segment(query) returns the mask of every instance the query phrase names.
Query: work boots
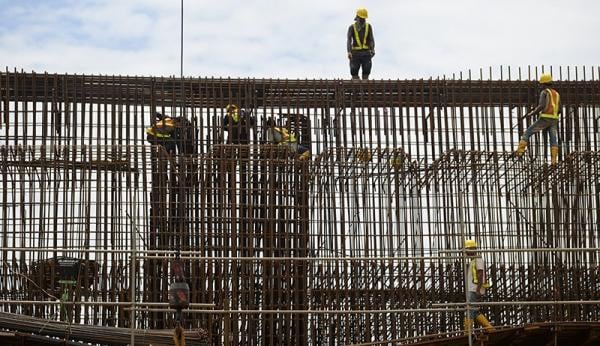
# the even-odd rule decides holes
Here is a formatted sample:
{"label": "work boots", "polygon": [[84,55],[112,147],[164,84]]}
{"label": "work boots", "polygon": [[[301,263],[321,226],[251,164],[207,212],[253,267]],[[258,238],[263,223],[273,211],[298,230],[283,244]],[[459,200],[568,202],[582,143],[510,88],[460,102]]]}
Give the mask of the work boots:
{"label": "work boots", "polygon": [[477,322],[479,324],[484,328],[485,332],[489,333],[491,332],[495,332],[496,330],[490,323],[483,314],[478,314],[475,319]]}
{"label": "work boots", "polygon": [[524,153],[527,147],[529,141],[521,140],[520,141],[517,148],[515,152],[515,156],[517,157],[521,157]]}
{"label": "work boots", "polygon": [[553,164],[553,165],[558,163],[558,157],[559,147],[557,146],[551,146],[551,164]]}
{"label": "work boots", "polygon": [[299,155],[298,159],[304,161],[309,160],[311,156],[310,151],[305,151],[303,154]]}

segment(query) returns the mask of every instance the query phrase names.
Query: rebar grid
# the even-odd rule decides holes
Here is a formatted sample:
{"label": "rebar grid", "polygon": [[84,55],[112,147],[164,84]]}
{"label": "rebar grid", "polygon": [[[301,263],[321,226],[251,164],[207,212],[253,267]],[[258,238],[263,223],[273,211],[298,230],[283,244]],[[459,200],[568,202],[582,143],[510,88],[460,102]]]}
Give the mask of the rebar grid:
{"label": "rebar grid", "polygon": [[[464,260],[444,251],[460,250],[465,237],[475,237],[483,249],[509,250],[484,253],[493,286],[488,302],[540,301],[539,305],[488,306],[488,318],[497,325],[517,325],[536,321],[599,320],[597,305],[585,304],[544,304],[548,301],[596,301],[600,290],[598,251],[568,251],[572,248],[597,248],[600,216],[599,175],[600,68],[560,68],[553,71],[561,97],[561,161],[557,166],[547,165],[548,144],[541,134],[533,138],[525,159],[517,160],[510,154],[529,121],[516,120],[536,104],[538,68],[516,73],[501,69],[499,80],[481,73],[426,80],[389,81],[184,79],[113,76],[52,75],[6,71],[0,74],[0,222],[1,246],[0,291],[3,311],[50,319],[58,317],[61,306],[28,304],[61,296],[56,260],[62,256],[83,260],[73,298],[92,303],[72,308],[71,322],[109,326],[160,329],[174,326],[171,312],[148,308],[133,315],[128,305],[91,304],[97,302],[167,302],[171,256],[184,259],[193,304],[214,304],[215,314],[190,311],[185,327],[206,329],[209,342],[243,344],[343,344],[403,339],[429,334],[461,332],[462,311],[441,311],[431,305],[464,302]],[[192,152],[174,154],[147,142],[144,129],[155,123],[155,110],[172,117],[184,115],[193,126]],[[287,149],[264,142],[264,123],[269,116],[298,134],[299,142],[311,148],[311,161],[297,161]],[[247,125],[248,144],[237,144],[222,127],[223,106],[236,103],[256,117],[255,126]],[[132,235],[136,245],[136,263],[130,263]],[[566,251],[509,251],[533,249],[566,249]]]}

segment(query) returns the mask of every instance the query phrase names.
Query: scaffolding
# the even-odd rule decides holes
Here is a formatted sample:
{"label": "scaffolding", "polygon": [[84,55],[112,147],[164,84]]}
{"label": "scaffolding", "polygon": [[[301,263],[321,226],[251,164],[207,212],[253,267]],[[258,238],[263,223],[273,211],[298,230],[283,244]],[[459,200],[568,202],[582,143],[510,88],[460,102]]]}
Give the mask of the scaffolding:
{"label": "scaffolding", "polygon": [[[467,237],[478,240],[492,286],[481,306],[495,326],[520,327],[534,323],[591,323],[599,320],[600,271],[598,267],[600,210],[600,68],[548,68],[561,95],[560,163],[549,165],[549,141],[541,134],[534,136],[524,159],[514,159],[512,152],[523,130],[535,119],[517,120],[538,102],[537,77],[544,69],[522,70],[499,69],[499,76],[469,73],[434,79],[383,81],[169,78],[42,74],[11,71],[0,72],[0,315],[0,328],[29,332],[34,318],[63,323],[47,335],[100,343],[160,343],[164,334],[140,340],[145,331],[172,329],[176,323],[167,303],[173,260],[182,261],[192,303],[183,320],[190,342],[213,344],[346,344],[409,343],[462,336],[465,299],[464,281],[466,260],[462,245]],[[173,148],[147,142],[145,129],[157,123],[156,113],[187,119],[188,131]],[[269,117],[298,136],[299,143],[311,149],[312,159],[300,161],[287,148],[265,142],[264,131]],[[235,103],[255,119],[244,124],[245,141],[237,141],[223,127],[224,107]],[[116,328],[107,340],[88,330],[74,331],[81,326]],[[16,314],[23,315],[22,323],[12,323]]]}

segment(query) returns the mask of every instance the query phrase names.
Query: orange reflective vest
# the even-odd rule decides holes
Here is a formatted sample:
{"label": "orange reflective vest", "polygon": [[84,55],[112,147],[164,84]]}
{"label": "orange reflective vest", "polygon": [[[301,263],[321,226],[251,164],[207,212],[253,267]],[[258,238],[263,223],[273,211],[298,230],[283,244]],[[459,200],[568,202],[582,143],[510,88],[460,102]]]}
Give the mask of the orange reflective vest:
{"label": "orange reflective vest", "polygon": [[540,118],[560,119],[558,113],[559,109],[560,95],[556,90],[548,88],[544,90],[547,92],[546,106],[540,114]]}

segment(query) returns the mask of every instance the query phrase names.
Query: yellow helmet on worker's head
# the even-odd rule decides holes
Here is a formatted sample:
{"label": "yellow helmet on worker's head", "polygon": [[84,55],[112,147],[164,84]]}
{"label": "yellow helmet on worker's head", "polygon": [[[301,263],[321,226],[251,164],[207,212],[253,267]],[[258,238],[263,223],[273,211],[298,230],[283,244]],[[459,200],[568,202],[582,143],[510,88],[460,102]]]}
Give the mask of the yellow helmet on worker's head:
{"label": "yellow helmet on worker's head", "polygon": [[477,248],[477,244],[475,240],[473,239],[466,239],[464,243],[464,248],[467,249],[473,249]]}
{"label": "yellow helmet on worker's head", "polygon": [[356,12],[356,16],[360,18],[367,19],[368,17],[368,12],[366,8],[358,8]]}
{"label": "yellow helmet on worker's head", "polygon": [[540,84],[545,84],[550,83],[552,82],[552,78],[551,74],[547,73],[545,73],[541,75],[539,81]]}
{"label": "yellow helmet on worker's head", "polygon": [[225,108],[226,112],[229,113],[234,113],[238,111],[238,106],[234,104],[228,104]]}

